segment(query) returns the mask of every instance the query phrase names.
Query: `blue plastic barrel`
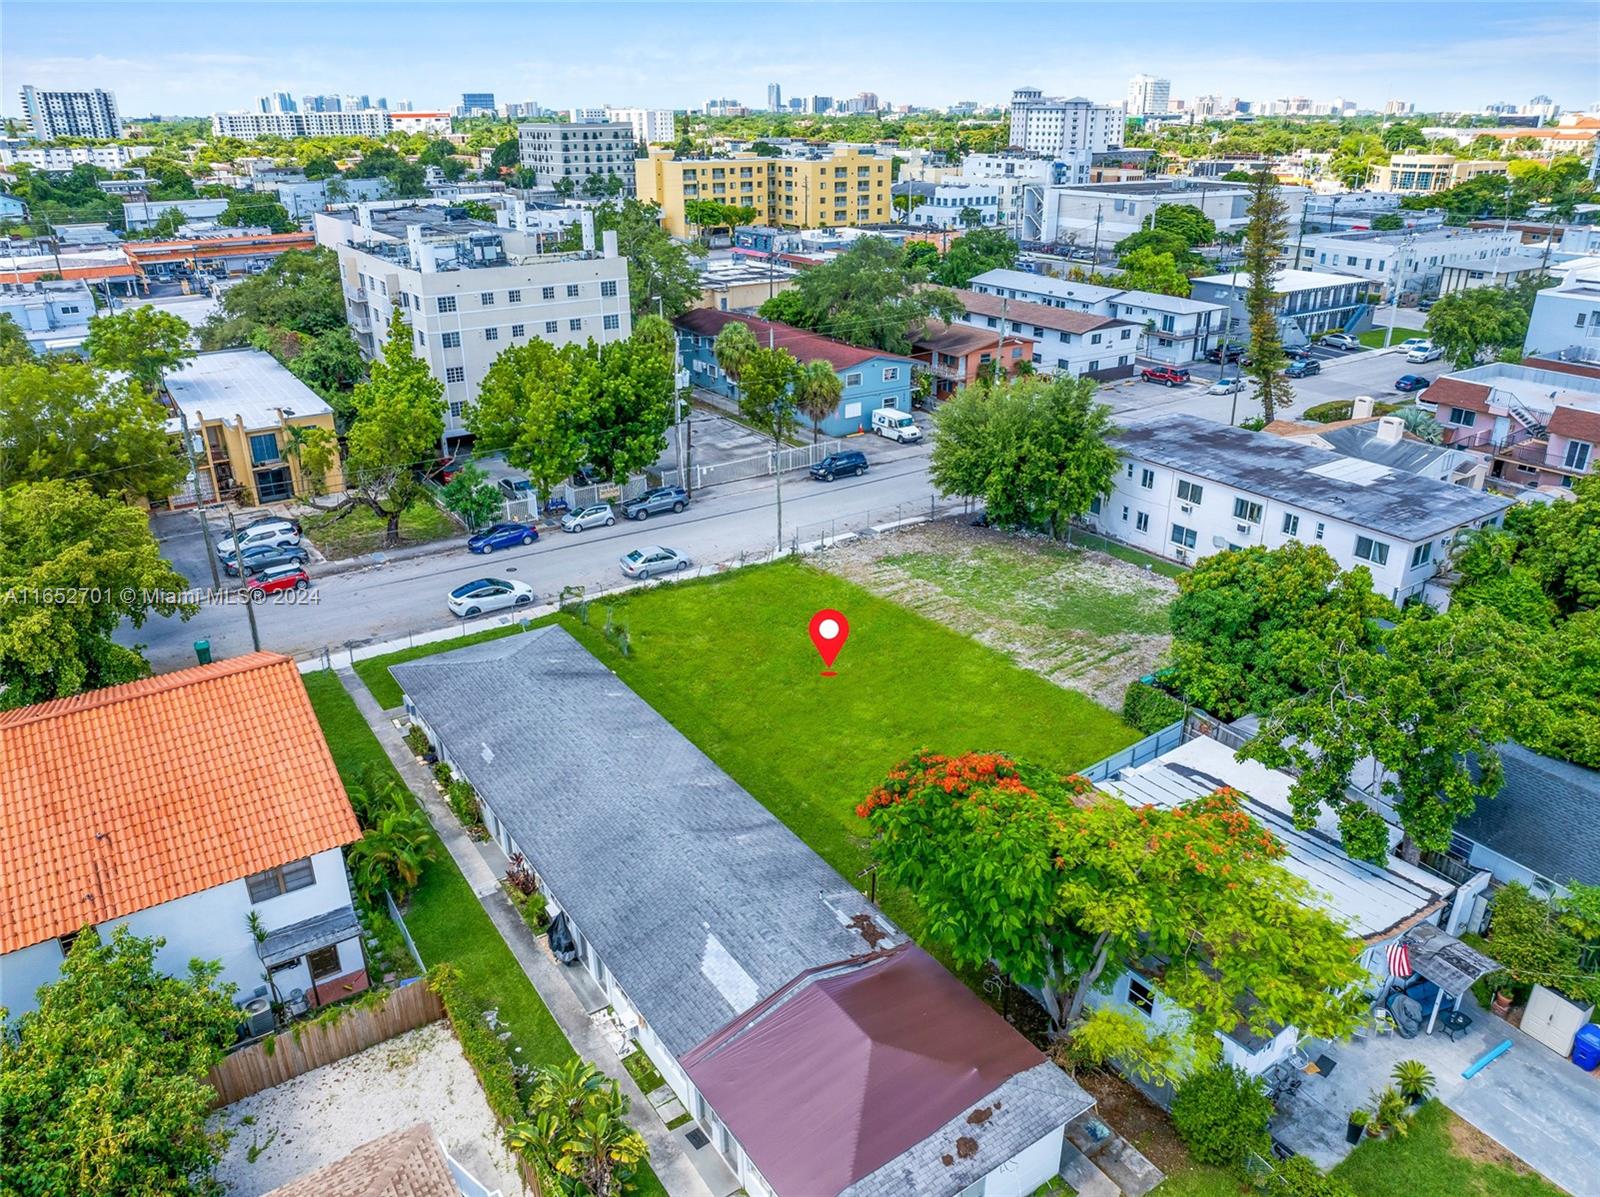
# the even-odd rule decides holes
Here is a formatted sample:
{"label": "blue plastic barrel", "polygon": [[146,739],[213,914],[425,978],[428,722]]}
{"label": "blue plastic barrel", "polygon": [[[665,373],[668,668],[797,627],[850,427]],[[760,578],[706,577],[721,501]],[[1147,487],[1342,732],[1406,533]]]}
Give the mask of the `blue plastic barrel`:
{"label": "blue plastic barrel", "polygon": [[1594,1070],[1600,1063],[1600,1026],[1592,1023],[1584,1026],[1576,1033],[1571,1057],[1575,1065],[1586,1071]]}

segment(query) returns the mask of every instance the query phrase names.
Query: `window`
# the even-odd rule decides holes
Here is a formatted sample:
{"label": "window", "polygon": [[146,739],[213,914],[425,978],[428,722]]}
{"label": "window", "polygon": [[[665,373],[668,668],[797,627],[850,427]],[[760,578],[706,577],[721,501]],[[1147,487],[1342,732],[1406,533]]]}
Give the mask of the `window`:
{"label": "window", "polygon": [[1145,512],[1137,513],[1136,522],[1136,530],[1142,533],[1149,531],[1149,514]]}
{"label": "window", "polygon": [[1142,468],[1140,474],[1140,485],[1142,489],[1154,490],[1155,476],[1153,470],[1146,468]]}
{"label": "window", "polygon": [[457,311],[457,304],[456,297],[452,296],[439,296],[436,301],[438,313],[448,313]]}
{"label": "window", "polygon": [[461,333],[456,331],[442,333],[442,344],[444,348],[459,348],[461,344]]}
{"label": "window", "polygon": [[546,334],[551,335],[558,333],[558,322],[554,320],[545,321],[544,330]]}
{"label": "window", "polygon": [[521,302],[521,291],[517,289],[508,290],[508,304],[517,304]]}
{"label": "window", "polygon": [[464,367],[456,366],[452,366],[446,368],[446,376],[445,380],[447,384],[464,382]]}
{"label": "window", "polygon": [[494,306],[495,302],[495,294],[492,292],[482,292],[480,295],[480,302],[482,306]]}
{"label": "window", "polygon": [[1123,522],[1127,522],[1130,512],[1128,505],[1123,505],[1121,509],[1121,518]]}
{"label": "window", "polygon": [[515,324],[511,326],[511,337],[514,339],[525,336],[525,325],[521,324]]}
{"label": "window", "polygon": [[569,331],[577,332],[582,330],[583,324],[582,318],[571,318],[568,323]]}
{"label": "window", "polygon": [[546,286],[541,289],[541,296],[543,300],[555,300],[555,290],[554,286]]}
{"label": "window", "polygon": [[604,297],[615,297],[617,294],[617,284],[615,280],[603,280],[600,285],[600,294]]}
{"label": "window", "polygon": [[1411,557],[1411,568],[1417,568],[1431,562],[1432,554],[1432,541],[1417,545]]}
{"label": "window", "polygon": [[70,955],[72,948],[81,931],[74,931],[56,938],[64,959]]}
{"label": "window", "polygon": [[426,344],[426,334],[420,330],[415,333],[416,339],[416,344],[419,349],[424,347]]}
{"label": "window", "polygon": [[863,374],[860,372],[854,372],[845,375],[845,387],[852,387],[861,386],[863,379]]}
{"label": "window", "polygon": [[1154,999],[1153,993],[1147,985],[1135,978],[1130,978],[1128,990],[1128,1003],[1149,1016],[1153,1016]]}
{"label": "window", "polygon": [[580,295],[580,286],[577,284],[566,284],[566,298],[578,298]]}
{"label": "window", "polygon": [[1299,528],[1299,519],[1298,515],[1291,513],[1286,513],[1283,519],[1282,530],[1283,534],[1290,536],[1297,536]]}
{"label": "window", "polygon": [[1130,339],[1131,335],[1131,329],[1124,328],[1121,332],[1121,339],[1124,340]]}
{"label": "window", "polygon": [[1202,485],[1186,480],[1179,480],[1177,490],[1178,496],[1181,501],[1199,505],[1202,501],[1204,489]]}
{"label": "window", "polygon": [[1315,539],[1319,541],[1324,540],[1325,525],[1322,521],[1316,524],[1315,535]]}
{"label": "window", "polygon": [[1102,502],[1101,497],[1097,496],[1091,499],[1089,510],[1091,514],[1099,514],[1102,509]]}
{"label": "window", "polygon": [[1358,536],[1356,541],[1355,552],[1356,557],[1376,565],[1383,565],[1387,562],[1389,547],[1386,543],[1362,536]]}
{"label": "window", "polygon": [[893,382],[898,380],[899,374],[899,367],[888,367],[884,368],[882,377],[884,382]]}
{"label": "window", "polygon": [[1102,340],[1102,333],[1092,333],[1090,340],[1090,344],[1100,344]]}
{"label": "window", "polygon": [[1236,498],[1233,510],[1234,518],[1245,522],[1258,523],[1262,520],[1263,509],[1261,504],[1248,501],[1242,498]]}
{"label": "window", "polygon": [[1091,360],[1087,365],[1086,372],[1091,373],[1097,372],[1100,368],[1100,364],[1098,360]]}
{"label": "window", "polygon": [[271,432],[250,435],[249,439],[252,461],[256,465],[279,460],[280,456],[277,435]]}
{"label": "window", "polygon": [[603,328],[609,330],[615,330],[620,328],[620,316],[617,314],[608,314],[603,317]]}
{"label": "window", "polygon": [[316,882],[312,862],[309,857],[245,877],[251,903],[259,903],[281,895],[311,886]]}
{"label": "window", "polygon": [[460,419],[463,415],[465,404],[460,401],[453,401],[448,404],[449,414],[452,419]]}
{"label": "window", "polygon": [[1580,472],[1587,469],[1592,453],[1592,447],[1591,443],[1573,440],[1568,443],[1564,459],[1564,467],[1575,472]]}
{"label": "window", "polygon": [[487,341],[497,341],[499,338],[499,331],[498,327],[488,327],[483,330],[484,339]]}
{"label": "window", "polygon": [[1447,419],[1450,424],[1462,427],[1470,427],[1474,426],[1477,414],[1474,410],[1451,407]]}
{"label": "window", "polygon": [[1172,543],[1181,547],[1190,548],[1195,547],[1197,540],[1196,530],[1174,523],[1171,529],[1170,539]]}

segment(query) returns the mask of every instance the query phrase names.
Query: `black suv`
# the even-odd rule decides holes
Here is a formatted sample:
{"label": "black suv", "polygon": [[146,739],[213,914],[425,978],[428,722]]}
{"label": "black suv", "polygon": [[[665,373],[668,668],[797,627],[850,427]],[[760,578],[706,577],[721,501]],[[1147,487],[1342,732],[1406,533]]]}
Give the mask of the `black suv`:
{"label": "black suv", "polygon": [[836,476],[865,474],[868,468],[868,461],[861,451],[845,451],[832,454],[810,467],[809,474],[815,479],[832,482]]}
{"label": "black suv", "polygon": [[1222,364],[1224,356],[1229,363],[1237,362],[1244,356],[1244,346],[1235,344],[1230,344],[1225,347],[1213,347],[1205,352],[1205,359],[1210,362]]}

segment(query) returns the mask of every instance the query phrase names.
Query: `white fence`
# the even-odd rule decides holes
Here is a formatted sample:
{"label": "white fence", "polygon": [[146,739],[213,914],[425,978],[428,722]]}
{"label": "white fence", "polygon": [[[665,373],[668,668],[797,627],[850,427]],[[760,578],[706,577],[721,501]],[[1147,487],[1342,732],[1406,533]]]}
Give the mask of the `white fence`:
{"label": "white fence", "polygon": [[843,448],[842,443],[836,440],[825,440],[812,444],[772,451],[730,461],[691,466],[688,473],[693,480],[691,485],[684,482],[684,470],[661,470],[661,485],[685,485],[692,490],[708,486],[806,469]]}

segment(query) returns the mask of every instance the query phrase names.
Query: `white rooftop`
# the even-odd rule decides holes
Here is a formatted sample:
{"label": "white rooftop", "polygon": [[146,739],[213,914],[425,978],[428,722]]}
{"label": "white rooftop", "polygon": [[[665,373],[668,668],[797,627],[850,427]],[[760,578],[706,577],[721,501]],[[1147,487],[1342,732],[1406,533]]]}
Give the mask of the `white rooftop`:
{"label": "white rooftop", "polygon": [[[1274,285],[1276,293],[1286,294],[1331,287],[1348,286],[1363,281],[1355,276],[1293,269],[1281,271]],[[1196,277],[1190,283],[1206,283],[1228,287],[1237,286],[1242,288],[1248,286],[1250,277],[1247,269],[1239,271]]]}
{"label": "white rooftop", "polygon": [[[1600,379],[1561,371],[1536,368],[1514,363],[1492,363],[1449,373],[1446,377],[1489,387],[1500,394],[1500,402],[1507,393],[1529,408],[1549,414],[1559,406],[1600,412]],[[1491,402],[1497,397],[1491,393]]]}
{"label": "white rooftop", "polygon": [[[1391,855],[1384,868],[1351,859],[1339,845],[1337,821],[1324,813],[1315,829],[1302,831],[1294,827],[1288,795],[1294,778],[1251,761],[1236,761],[1233,749],[1207,737],[1197,737],[1144,766],[1124,770],[1114,779],[1101,783],[1101,788],[1135,807],[1149,804],[1168,809],[1228,786],[1246,795],[1243,809],[1271,832],[1287,851],[1279,863],[1312,886],[1324,911],[1347,924],[1352,933],[1367,941],[1385,940],[1445,901],[1455,888],[1452,884]],[[1399,839],[1399,829],[1391,828],[1391,847]]]}
{"label": "white rooftop", "polygon": [[242,422],[245,430],[278,428],[280,411],[283,417],[332,414],[330,406],[268,353],[253,349],[235,349],[201,354],[165,378],[166,391],[191,419],[220,420],[232,427]]}

